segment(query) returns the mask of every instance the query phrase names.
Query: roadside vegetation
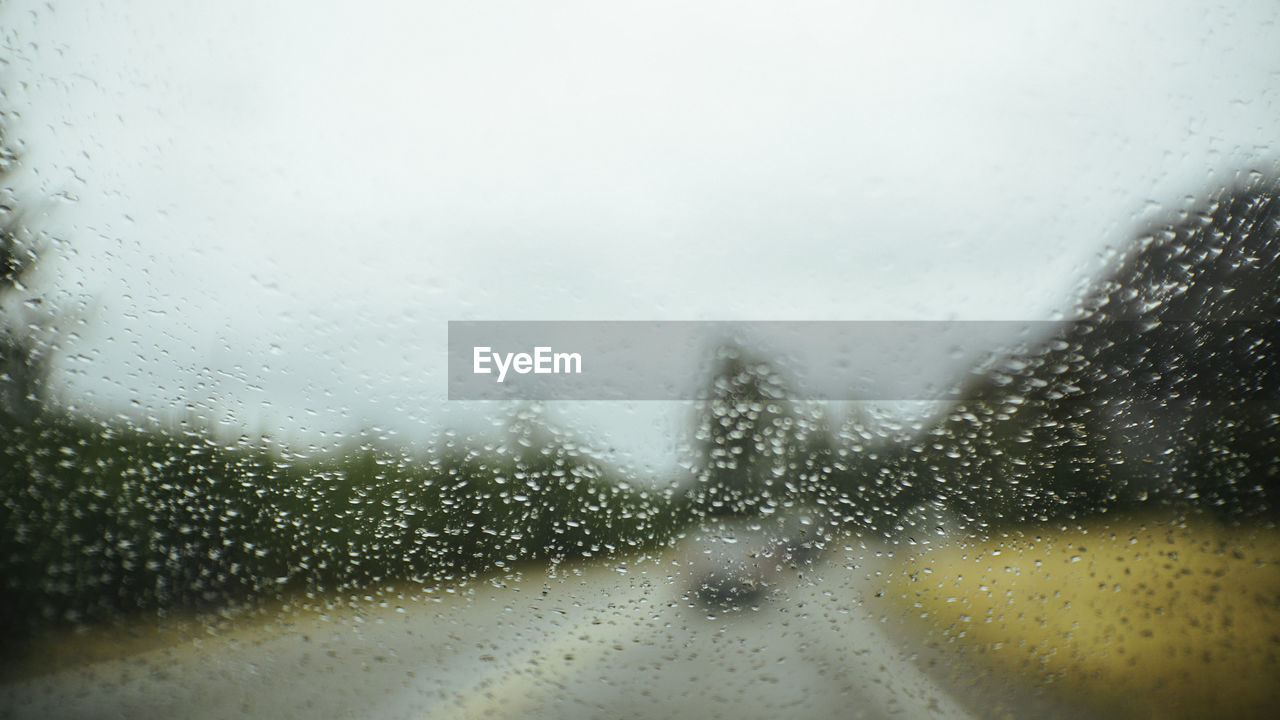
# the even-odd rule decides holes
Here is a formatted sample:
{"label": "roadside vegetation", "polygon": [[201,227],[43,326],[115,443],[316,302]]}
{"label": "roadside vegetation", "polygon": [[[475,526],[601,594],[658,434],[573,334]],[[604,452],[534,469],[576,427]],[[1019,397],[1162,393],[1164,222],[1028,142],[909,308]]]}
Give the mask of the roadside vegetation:
{"label": "roadside vegetation", "polygon": [[[1280,665],[1280,529],[1232,526],[1203,515],[1094,520],[1072,525],[1025,526],[984,539],[939,546],[911,556],[891,579],[887,595],[911,621],[909,631],[926,637],[952,675],[965,678],[974,696],[1009,697],[1001,688],[1034,686],[1103,718],[1269,718],[1280,698],[1275,681]],[[987,705],[991,718],[1015,710]]]}
{"label": "roadside vegetation", "polygon": [[403,579],[434,587],[527,560],[599,556],[662,544],[677,525],[672,499],[629,484],[603,464],[556,441],[514,433],[500,447],[443,446],[416,457],[367,445],[312,458],[296,458],[264,445],[222,446],[200,430],[171,433],[50,413],[8,429],[0,457],[6,478],[0,547],[9,628],[102,620],[120,612],[179,607],[214,609],[231,602],[303,591],[345,591]]}

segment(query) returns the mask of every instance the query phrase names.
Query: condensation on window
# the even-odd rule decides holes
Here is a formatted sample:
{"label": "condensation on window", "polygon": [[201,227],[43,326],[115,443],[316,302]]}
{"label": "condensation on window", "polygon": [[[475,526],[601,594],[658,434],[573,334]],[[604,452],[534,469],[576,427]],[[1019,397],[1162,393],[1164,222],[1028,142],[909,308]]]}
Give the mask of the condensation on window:
{"label": "condensation on window", "polygon": [[[533,6],[499,1],[189,5],[126,1],[107,4],[5,2],[0,16],[0,717],[735,718],[1130,718],[1271,717],[1280,669],[1280,158],[1278,11],[1265,2],[1209,10],[1192,3],[877,6],[752,3]],[[623,347],[687,370],[694,398],[450,400],[450,321],[774,322],[776,338],[731,333],[687,349]],[[902,344],[874,369],[856,341],[813,367],[786,339],[857,321]],[[894,377],[851,399],[833,376]]]}

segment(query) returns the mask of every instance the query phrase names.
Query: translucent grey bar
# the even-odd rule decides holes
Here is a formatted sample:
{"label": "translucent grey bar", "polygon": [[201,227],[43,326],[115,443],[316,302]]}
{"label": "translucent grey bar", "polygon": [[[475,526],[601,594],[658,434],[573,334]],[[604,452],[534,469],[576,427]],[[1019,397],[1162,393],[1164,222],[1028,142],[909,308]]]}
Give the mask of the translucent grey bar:
{"label": "translucent grey bar", "polygon": [[[725,322],[676,321],[453,321],[449,323],[448,399],[453,400],[703,400],[711,396],[715,375],[727,353],[768,364],[791,397],[798,399],[844,401],[943,400],[958,397],[977,376],[994,374],[1018,365],[1017,359],[1059,346],[1064,336],[1082,344],[1144,337],[1151,322],[1116,322],[1104,327],[1049,321],[777,321]],[[1178,323],[1182,329],[1197,332],[1187,323]],[[1216,323],[1217,332],[1230,324]]]}

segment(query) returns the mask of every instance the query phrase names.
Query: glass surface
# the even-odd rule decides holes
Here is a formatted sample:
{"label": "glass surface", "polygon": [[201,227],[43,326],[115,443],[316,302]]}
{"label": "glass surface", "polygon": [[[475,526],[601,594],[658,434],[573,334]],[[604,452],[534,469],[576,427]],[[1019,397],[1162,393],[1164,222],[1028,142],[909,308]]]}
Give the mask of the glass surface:
{"label": "glass surface", "polygon": [[[0,18],[0,717],[724,718],[833,717],[1263,718],[1280,700],[1280,262],[1280,10],[1272,3],[608,3],[424,2],[49,3],[9,0]],[[541,347],[581,354],[581,368],[534,386]],[[500,377],[502,400],[465,389]],[[631,373],[618,387],[592,361]],[[485,346],[462,331],[504,328]]]}

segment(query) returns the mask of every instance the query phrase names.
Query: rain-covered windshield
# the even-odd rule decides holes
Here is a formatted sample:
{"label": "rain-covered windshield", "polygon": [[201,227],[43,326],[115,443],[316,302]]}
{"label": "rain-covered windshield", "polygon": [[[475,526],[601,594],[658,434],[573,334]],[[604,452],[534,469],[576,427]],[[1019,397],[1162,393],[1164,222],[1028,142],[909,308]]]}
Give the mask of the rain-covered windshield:
{"label": "rain-covered windshield", "polygon": [[957,4],[607,3],[53,3],[10,0],[0,17],[0,718],[1010,718],[1267,718],[1280,697],[1280,280],[1280,11],[1271,3]]}

